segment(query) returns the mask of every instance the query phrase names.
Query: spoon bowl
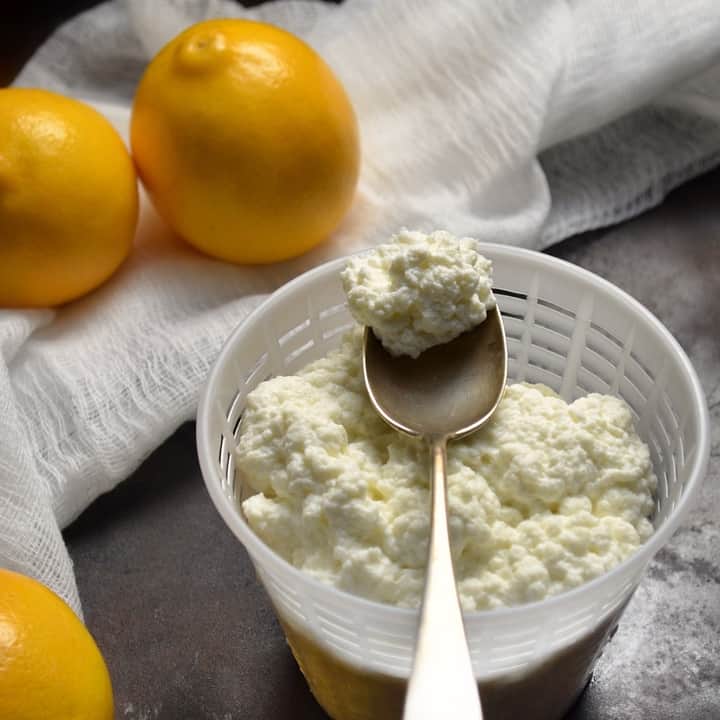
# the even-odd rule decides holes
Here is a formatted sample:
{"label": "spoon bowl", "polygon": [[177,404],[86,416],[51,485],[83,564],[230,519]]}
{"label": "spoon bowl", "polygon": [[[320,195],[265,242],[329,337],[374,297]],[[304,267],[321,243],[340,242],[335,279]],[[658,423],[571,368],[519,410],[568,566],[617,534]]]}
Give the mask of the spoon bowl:
{"label": "spoon bowl", "polygon": [[365,382],[372,404],[386,422],[396,429],[412,436],[459,438],[476,431],[487,422],[499,404],[506,381],[507,371],[507,354],[504,330],[499,310],[495,307],[488,311],[485,321],[447,343],[429,348],[415,359],[405,356],[392,356],[382,345],[370,328],[365,327],[363,347],[363,370]]}
{"label": "spoon bowl", "polygon": [[404,720],[482,720],[482,711],[465,634],[452,563],[447,518],[446,446],[448,440],[460,438],[482,427],[490,418],[501,400],[507,377],[507,350],[503,322],[496,306],[488,312],[484,322],[447,343],[430,348],[414,359],[404,356],[392,356],[382,345],[370,328],[365,328],[363,346],[363,374],[370,400],[383,419],[394,428],[415,437],[425,437],[430,447],[431,489],[431,528],[425,585],[413,665],[405,701]]}

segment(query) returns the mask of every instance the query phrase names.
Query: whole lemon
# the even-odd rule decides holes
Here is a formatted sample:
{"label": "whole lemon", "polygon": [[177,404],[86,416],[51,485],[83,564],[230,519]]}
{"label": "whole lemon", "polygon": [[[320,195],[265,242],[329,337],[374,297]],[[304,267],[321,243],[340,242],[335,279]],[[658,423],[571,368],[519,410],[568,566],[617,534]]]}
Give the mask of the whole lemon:
{"label": "whole lemon", "polygon": [[81,296],[104,282],[130,253],[138,215],[137,179],[130,155],[118,133],[100,113],[82,102],[48,91],[20,88],[0,89],[0,307],[40,307],[60,304]]}
{"label": "whole lemon", "polygon": [[290,33],[265,23],[225,19],[197,23],[168,43],[150,63],[140,83],[132,108],[131,147],[139,173],[160,215],[185,241],[213,256],[236,263],[267,263],[297,256],[323,241],[335,229],[351,203],[359,170],[359,141],[355,115],[344,89],[324,61],[311,48]]}
{"label": "whole lemon", "polygon": [[9,720],[113,720],[113,702],[111,682],[106,665],[92,637],[70,608],[54,593],[38,582],[18,573],[0,569],[0,719]]}

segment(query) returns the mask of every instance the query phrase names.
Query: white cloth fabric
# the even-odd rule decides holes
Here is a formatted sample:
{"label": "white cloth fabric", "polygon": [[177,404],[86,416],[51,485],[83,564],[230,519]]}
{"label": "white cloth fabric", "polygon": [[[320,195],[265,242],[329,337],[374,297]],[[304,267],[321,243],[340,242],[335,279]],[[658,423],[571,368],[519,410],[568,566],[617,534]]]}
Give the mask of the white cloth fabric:
{"label": "white cloth fabric", "polygon": [[93,99],[125,131],[133,90],[147,60],[183,26],[209,16],[244,16],[270,21],[302,36],[324,56],[346,85],[362,127],[363,167],[356,201],[345,222],[328,243],[300,259],[263,269],[235,267],[203,258],[172,238],[146,206],[133,256],[107,285],[97,292],[58,311],[7,311],[0,313],[0,563],[37,576],[61,594],[79,613],[80,603],[61,531],[94,499],[128,476],[179,424],[193,417],[199,389],[227,334],[262,297],[290,277],[326,259],[376,243],[403,225],[424,230],[440,228],[489,240],[540,248],[577,232],[618,221],[657,203],[671,187],[720,162],[720,6],[716,0],[454,0],[350,0],[339,7],[312,2],[275,2],[249,12],[223,0],[121,0],[98,7],[61,27],[24,69],[16,82]]}

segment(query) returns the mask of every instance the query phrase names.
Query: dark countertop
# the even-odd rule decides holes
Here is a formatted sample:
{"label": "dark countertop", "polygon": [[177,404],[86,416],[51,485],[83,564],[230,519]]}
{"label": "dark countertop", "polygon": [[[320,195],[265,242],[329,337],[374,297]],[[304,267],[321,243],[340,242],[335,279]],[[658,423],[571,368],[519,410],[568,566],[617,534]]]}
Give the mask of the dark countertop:
{"label": "dark countertop", "polygon": [[[65,533],[74,562],[87,622],[107,660],[114,683],[117,717],[129,720],[213,720],[318,719],[326,717],[308,691],[245,552],[210,503],[197,462],[192,424],[181,427],[128,481],[94,503]],[[686,349],[699,374],[710,403],[713,426],[713,455],[699,503],[666,548],[656,558],[630,604],[584,695],[568,716],[569,720],[719,720],[720,714],[720,341],[717,330],[720,320],[720,171],[715,171],[674,192],[661,207],[610,230],[591,233],[556,246],[551,252],[593,271],[624,288],[658,316]]]}

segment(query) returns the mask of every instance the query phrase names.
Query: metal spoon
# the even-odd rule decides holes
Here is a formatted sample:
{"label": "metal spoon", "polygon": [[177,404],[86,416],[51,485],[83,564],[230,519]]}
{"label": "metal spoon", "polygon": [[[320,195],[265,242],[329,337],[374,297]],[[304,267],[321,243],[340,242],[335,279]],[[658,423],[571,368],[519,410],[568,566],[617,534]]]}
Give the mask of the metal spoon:
{"label": "metal spoon", "polygon": [[370,328],[365,328],[363,347],[363,373],[370,400],[383,419],[394,428],[409,435],[425,437],[430,446],[432,507],[431,530],[425,586],[413,666],[405,701],[404,720],[481,720],[482,712],[466,638],[453,570],[447,522],[446,441],[468,435],[485,424],[498,406],[506,383],[507,353],[504,329],[499,311],[495,308],[489,311],[484,322],[450,342],[430,348],[415,359],[406,356],[394,357],[385,350]]}

